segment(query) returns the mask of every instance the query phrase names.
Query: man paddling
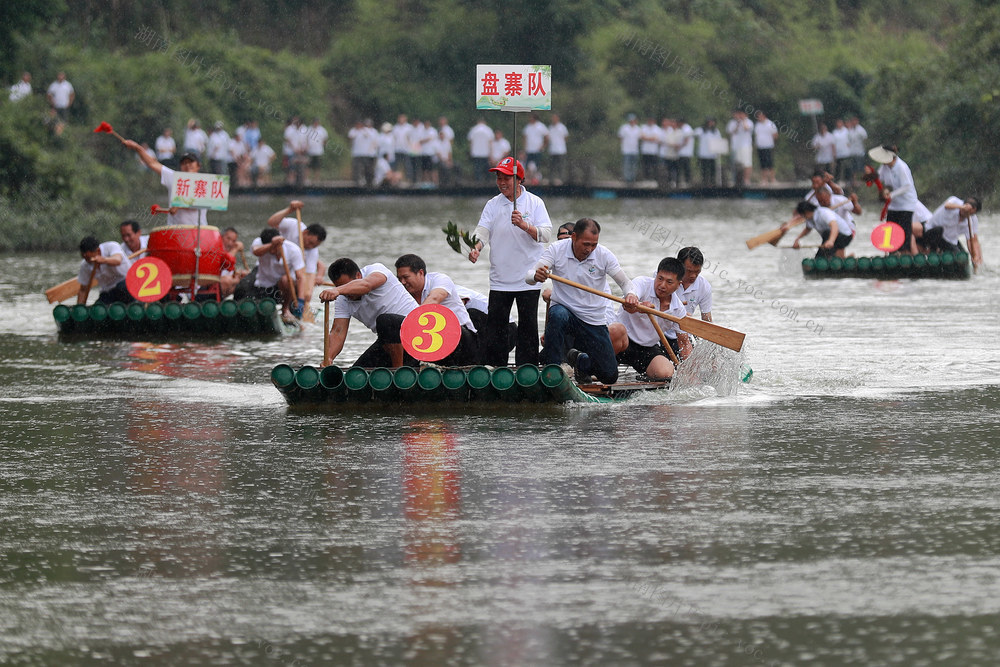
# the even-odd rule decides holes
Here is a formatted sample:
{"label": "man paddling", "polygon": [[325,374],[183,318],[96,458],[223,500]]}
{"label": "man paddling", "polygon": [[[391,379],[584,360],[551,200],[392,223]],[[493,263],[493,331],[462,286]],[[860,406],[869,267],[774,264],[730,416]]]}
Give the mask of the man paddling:
{"label": "man paddling", "polygon": [[[286,318],[290,314],[300,318],[302,311],[293,305],[293,296],[304,285],[305,279],[304,262],[301,250],[295,243],[281,236],[276,229],[266,228],[252,244],[252,252],[258,259],[257,270],[250,296],[257,299],[271,297],[282,301],[282,316]],[[290,275],[294,284],[289,283]]]}
{"label": "man paddling", "polygon": [[120,223],[120,232],[122,249],[128,256],[146,248],[148,243],[149,235],[143,235],[139,223],[132,220],[128,220]]}
{"label": "man paddling", "polygon": [[[681,282],[680,298],[686,309],[686,314],[694,315],[696,308],[700,310],[701,319],[708,322],[712,322],[712,287],[705,278],[700,275],[705,258],[699,248],[691,246],[683,248],[678,252],[677,258],[682,264],[684,271],[677,277]],[[665,312],[665,307],[658,309]]]}
{"label": "man paddling", "polygon": [[[614,344],[617,362],[630,366],[651,380],[664,380],[672,378],[675,368],[649,316],[624,304],[617,314],[617,321],[608,328]],[[642,276],[633,280],[640,304],[682,318],[689,313],[681,301],[679,288],[686,273],[684,265],[679,259],[668,257],[660,261],[655,276]],[[658,320],[660,328],[676,356],[682,360],[693,351],[688,337],[673,320]]]}
{"label": "man paddling", "polygon": [[91,282],[96,277],[100,291],[98,302],[108,304],[116,302],[128,303],[135,300],[126,287],[126,277],[131,266],[131,262],[123,251],[120,243],[112,241],[101,243],[93,236],[87,236],[81,240],[79,248],[82,257],[77,278],[79,284],[77,304],[85,304],[89,293]]}
{"label": "man paddling", "polygon": [[822,238],[822,242],[816,253],[816,258],[845,257],[845,247],[853,240],[854,231],[850,227],[847,222],[830,209],[823,206],[817,206],[809,202],[803,201],[796,206],[796,213],[806,219],[806,226],[792,244],[793,248],[798,249],[800,240],[812,229],[816,230]]}
{"label": "man paddling", "polygon": [[[618,378],[618,367],[613,346],[608,332],[606,300],[602,297],[559,282],[554,282],[545,333],[545,345],[539,358],[543,364],[570,362],[575,368],[578,380],[587,381],[591,373],[602,383],[613,384]],[[544,282],[551,273],[597,290],[605,290],[609,276],[617,282],[625,296],[626,304],[635,305],[639,303],[634,286],[611,251],[599,244],[600,225],[592,218],[582,218],[575,223],[571,238],[555,242],[544,251],[534,267],[526,276],[526,282],[533,285]],[[570,346],[571,340],[575,353],[571,354]]]}
{"label": "man paddling", "polygon": [[395,261],[397,279],[418,304],[440,304],[451,310],[456,316],[462,328],[460,340],[455,350],[437,363],[443,366],[458,366],[474,364],[478,356],[476,328],[454,282],[446,274],[438,272],[427,272],[424,260],[416,254],[404,254]]}
{"label": "man paddling", "polygon": [[[123,140],[123,145],[137,153],[138,157],[146,167],[160,175],[160,183],[167,188],[168,196],[172,193],[177,172],[161,163],[147,153],[139,144],[132,140]],[[167,219],[167,225],[207,225],[207,220],[206,208],[189,208],[171,207]],[[180,157],[179,164],[180,173],[199,173],[201,165],[196,153],[187,152]]]}
{"label": "man paddling", "polygon": [[268,225],[278,230],[281,235],[292,240],[297,244],[301,234],[303,256],[305,264],[305,281],[297,293],[299,311],[303,310],[306,304],[310,302],[317,275],[325,273],[326,267],[319,260],[319,254],[318,247],[325,241],[327,234],[326,229],[320,223],[314,223],[307,226],[295,213],[302,210],[304,205],[302,201],[292,200],[288,207],[274,213],[268,220]]}
{"label": "man paddling", "polygon": [[[975,264],[977,257],[974,251],[978,249],[978,212],[981,208],[981,201],[975,197],[968,197],[964,200],[952,195],[940,206],[935,211],[925,225],[915,221],[912,227],[914,237],[924,251],[949,252],[963,251],[959,241],[963,234],[966,238]],[[978,260],[981,264],[981,255]]]}
{"label": "man paddling", "polygon": [[467,257],[475,264],[486,244],[490,245],[490,286],[487,324],[480,332],[480,361],[495,366],[507,366],[508,356],[506,344],[507,325],[512,305],[517,304],[518,324],[515,360],[516,365],[539,363],[537,315],[540,286],[524,284],[524,272],[535,265],[550,237],[551,223],[543,200],[522,188],[525,171],[522,164],[507,156],[489,171],[496,172],[496,183],[500,193],[486,203],[474,234],[479,240]]}
{"label": "man paddling", "polygon": [[327,302],[334,301],[334,321],[329,334],[329,360],[333,362],[343,349],[352,316],[362,322],[376,335],[376,340],[352,365],[368,368],[381,367],[417,366],[418,362],[405,352],[401,343],[400,328],[406,315],[417,307],[417,303],[390,270],[381,263],[374,263],[361,268],[350,258],[340,258],[332,263],[328,270],[328,276],[335,286],[319,293],[320,301]]}

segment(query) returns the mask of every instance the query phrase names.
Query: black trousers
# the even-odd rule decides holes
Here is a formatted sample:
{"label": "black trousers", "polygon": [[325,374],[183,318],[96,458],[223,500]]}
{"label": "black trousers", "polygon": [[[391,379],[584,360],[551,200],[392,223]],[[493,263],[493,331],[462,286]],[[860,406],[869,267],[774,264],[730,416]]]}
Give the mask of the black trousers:
{"label": "black trousers", "polygon": [[537,365],[539,360],[537,314],[540,291],[535,289],[520,291],[490,291],[486,326],[479,332],[480,347],[479,362],[494,366],[504,366],[508,365],[509,351],[507,338],[510,310],[513,304],[517,304],[518,319],[515,356],[515,364],[519,366],[525,364]]}

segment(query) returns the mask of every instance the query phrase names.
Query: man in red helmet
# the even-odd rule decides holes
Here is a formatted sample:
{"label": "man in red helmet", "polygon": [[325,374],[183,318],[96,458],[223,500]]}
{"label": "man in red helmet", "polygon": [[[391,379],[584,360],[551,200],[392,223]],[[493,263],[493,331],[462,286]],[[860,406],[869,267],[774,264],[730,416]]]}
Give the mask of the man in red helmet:
{"label": "man in red helmet", "polygon": [[551,223],[543,200],[523,189],[524,167],[512,157],[506,157],[489,171],[495,172],[499,194],[486,203],[475,231],[478,241],[467,257],[475,264],[486,244],[490,244],[490,286],[487,322],[480,336],[480,363],[496,366],[506,366],[508,361],[507,330],[511,306],[517,302],[518,324],[515,364],[539,364],[537,314],[540,285],[528,285],[524,279],[527,270],[534,266],[550,238]]}

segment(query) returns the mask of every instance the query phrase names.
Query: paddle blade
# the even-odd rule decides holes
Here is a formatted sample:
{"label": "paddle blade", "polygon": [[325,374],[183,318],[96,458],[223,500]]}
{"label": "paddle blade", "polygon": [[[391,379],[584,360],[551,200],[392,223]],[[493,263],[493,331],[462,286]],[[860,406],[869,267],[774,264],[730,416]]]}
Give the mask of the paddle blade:
{"label": "paddle blade", "polygon": [[[62,302],[77,295],[81,285],[75,277],[52,287],[45,291],[45,295],[49,303]],[[92,286],[98,284],[94,280]]]}
{"label": "paddle blade", "polygon": [[94,133],[113,133],[114,130],[110,124],[106,122],[101,122],[98,127],[94,129]]}
{"label": "paddle blade", "polygon": [[751,250],[763,244],[768,243],[775,245],[783,236],[785,232],[779,228],[755,237],[746,241],[747,248]]}
{"label": "paddle blade", "polygon": [[741,351],[746,334],[709,322],[689,316],[684,316],[678,323],[679,327],[684,331],[737,352]]}

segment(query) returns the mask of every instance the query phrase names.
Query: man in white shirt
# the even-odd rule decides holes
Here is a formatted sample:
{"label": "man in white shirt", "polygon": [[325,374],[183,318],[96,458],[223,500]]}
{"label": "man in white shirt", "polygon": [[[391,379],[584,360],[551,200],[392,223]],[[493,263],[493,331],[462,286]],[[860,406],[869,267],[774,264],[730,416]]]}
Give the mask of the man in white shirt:
{"label": "man in white shirt", "polygon": [[637,175],[639,160],[639,148],[641,131],[637,123],[637,116],[633,113],[628,113],[627,122],[619,128],[618,133],[623,161],[623,180],[628,187],[633,185]]}
{"label": "man in white shirt", "polygon": [[[159,175],[161,184],[167,188],[168,196],[173,192],[174,182],[178,174],[195,174],[200,172],[200,162],[194,154],[186,153],[181,156],[179,162],[180,167],[177,172],[163,165],[145,151],[142,146],[132,140],[124,140],[123,145],[136,153],[145,166]],[[167,219],[167,225],[203,225],[207,224],[206,208],[189,208],[171,207]]]}
{"label": "man in white shirt", "polygon": [[703,254],[698,247],[689,246],[681,249],[678,253],[677,258],[682,264],[685,270],[681,278],[681,288],[678,295],[686,309],[686,314],[694,315],[696,308],[700,310],[702,320],[712,322],[712,288],[706,279],[700,275],[704,262]]}
{"label": "man in white shirt", "polygon": [[131,220],[127,220],[120,224],[121,247],[126,257],[146,248],[150,236],[141,234],[141,228],[138,222]]}
{"label": "man in white shirt", "polygon": [[200,126],[198,120],[193,118],[188,121],[183,142],[184,152],[194,154],[200,162],[205,155],[208,141],[208,136]]}
{"label": "man in white shirt", "polygon": [[[466,137],[469,143],[470,156],[472,163],[474,180],[478,183],[485,182],[487,178],[487,171],[489,167],[491,156],[491,144],[494,139],[494,132],[486,123],[485,119],[480,117],[477,122],[469,131]],[[507,154],[510,150],[508,141]]]}
{"label": "man in white shirt", "polygon": [[835,128],[832,133],[834,141],[834,150],[836,158],[836,169],[835,176],[838,181],[843,182],[850,182],[851,174],[851,165],[853,161],[850,155],[849,142],[849,130],[842,119],[836,119],[835,124]]}
{"label": "man in white shirt", "polygon": [[47,99],[59,118],[64,122],[68,122],[68,116],[69,108],[75,100],[75,91],[71,83],[66,80],[65,72],[60,71],[57,75],[56,81],[52,82],[47,90]]}
{"label": "man in white shirt", "polygon": [[[578,381],[588,381],[591,373],[603,384],[613,384],[618,379],[618,366],[607,325],[607,299],[554,280],[545,330],[545,345],[540,356],[541,364],[558,364],[568,360],[574,365]],[[527,272],[525,279],[528,284],[539,284],[547,280],[550,273],[604,292],[609,276],[618,283],[629,306],[639,303],[634,287],[613,253],[599,243],[600,225],[592,218],[582,218],[575,223],[571,238],[557,241],[544,250],[534,267]]]}
{"label": "man in white shirt", "polygon": [[126,288],[126,277],[131,266],[131,262],[123,252],[120,244],[112,241],[101,243],[93,236],[84,237],[79,246],[82,259],[78,273],[79,286],[77,304],[85,304],[90,288],[91,278],[96,278],[100,291],[98,302],[108,304],[116,302],[128,303],[135,300]]}
{"label": "man in white shirt", "polygon": [[660,146],[664,138],[661,131],[654,118],[650,116],[640,127],[640,156],[643,180],[658,180],[658,169]]}
{"label": "man in white shirt", "polygon": [[14,84],[10,87],[9,98],[10,102],[16,102],[29,96],[32,92],[31,81],[31,76],[29,72],[24,72],[20,81]]}
{"label": "man in white shirt", "polygon": [[865,161],[865,142],[869,136],[866,131],[860,124],[857,116],[853,116],[847,121],[848,137],[848,153],[851,158],[851,185],[856,188],[858,184],[857,181],[858,176],[864,173]]}
{"label": "man in white shirt", "polygon": [[360,268],[351,258],[340,258],[332,263],[328,271],[328,276],[335,286],[320,293],[319,297],[322,302],[334,301],[334,321],[328,337],[330,360],[335,360],[342,350],[348,333],[351,317],[356,318],[376,334],[376,340],[352,365],[366,368],[383,367],[417,366],[418,362],[403,350],[400,335],[400,328],[405,317],[417,307],[417,303],[390,270],[381,263],[376,263]]}
{"label": "man in white shirt", "polygon": [[207,155],[209,159],[210,172],[216,174],[224,174],[228,173],[228,165],[231,160],[230,145],[230,137],[224,128],[224,123],[220,120],[215,123],[213,132],[209,137],[207,149]]}
{"label": "man in white shirt", "polygon": [[372,119],[357,120],[355,125],[348,133],[348,137],[351,141],[352,174],[356,184],[360,186],[374,187],[374,168],[378,150],[378,132],[374,129]]}
{"label": "man in white shirt", "polygon": [[540,121],[537,113],[532,112],[529,121],[524,127],[522,131],[525,141],[524,145],[525,157],[529,170],[531,169],[531,163],[534,163],[534,167],[540,171],[542,167],[542,156],[549,132],[548,128]]}
{"label": "man in white shirt", "polygon": [[558,114],[553,113],[551,117],[551,123],[548,129],[548,141],[550,164],[550,173],[553,185],[561,185],[567,181],[566,165],[568,129],[561,121]]}
{"label": "man in white shirt", "polygon": [[732,111],[732,119],[727,123],[726,131],[730,138],[734,173],[734,177],[737,187],[742,187],[749,185],[752,172],[753,161],[752,157],[753,123],[748,117],[746,113],[740,109]]}
{"label": "man in white shirt", "polygon": [[[298,245],[290,239],[281,236],[278,230],[268,227],[252,242],[252,252],[259,259],[251,296],[257,299],[271,297],[282,302],[282,316],[286,318],[289,314],[293,314],[293,288],[296,295],[305,286],[305,267],[302,252]],[[293,286],[289,286],[288,275],[292,276]]]}
{"label": "man in white shirt", "polygon": [[453,155],[453,144],[455,136],[454,130],[450,126],[446,117],[441,115],[438,120],[438,126],[437,155],[439,176],[438,181],[440,185],[445,186],[451,185],[453,181],[453,172],[454,168]]}
{"label": "man in white shirt", "polygon": [[778,129],[774,122],[767,118],[763,111],[758,110],[756,114],[756,121],[754,125],[754,137],[757,148],[758,157],[760,164],[762,184],[775,182],[774,155],[775,142],[779,134]]}
{"label": "man in white shirt", "polygon": [[287,207],[272,214],[268,220],[268,226],[278,230],[279,234],[299,245],[303,253],[304,269],[304,278],[296,292],[298,300],[297,309],[292,310],[296,317],[300,317],[306,304],[310,302],[317,275],[322,275],[325,271],[325,266],[319,260],[318,247],[325,241],[327,234],[326,229],[319,223],[307,224],[298,220],[293,212],[303,210],[304,202],[294,199]]}
{"label": "man in white shirt", "polygon": [[328,132],[320,123],[319,118],[314,118],[306,133],[307,150],[307,154],[309,158],[309,163],[306,178],[310,182],[316,178],[322,165],[322,160],[325,150],[325,146],[329,138]]}
{"label": "man in white shirt", "polygon": [[443,273],[426,271],[426,264],[422,258],[414,254],[404,254],[395,261],[397,279],[419,305],[440,304],[453,312],[458,320],[462,330],[460,339],[454,351],[436,363],[443,366],[459,366],[475,364],[478,354],[478,346],[476,330],[458,288],[449,276]]}
{"label": "man in white shirt", "polygon": [[164,165],[173,167],[175,163],[174,159],[176,152],[176,143],[172,135],[172,128],[164,128],[160,136],[155,140],[154,147],[156,154],[156,159]]}
{"label": "man in white shirt", "polygon": [[270,180],[271,163],[277,158],[276,154],[263,138],[260,138],[257,147],[251,151],[251,178],[253,186],[262,185],[268,185]]}
{"label": "man in white shirt", "polygon": [[[628,306],[621,306],[616,312],[616,321],[608,327],[615,346],[617,362],[631,367],[651,380],[664,380],[672,378],[675,368],[648,315]],[[641,276],[632,281],[640,304],[681,318],[688,315],[679,296],[681,280],[686,273],[682,264],[677,258],[667,257],[660,261],[655,276]],[[692,350],[688,337],[673,320],[659,319],[658,323],[674,353],[680,360],[686,358]]]}
{"label": "man in white shirt", "polygon": [[898,223],[903,229],[905,237],[899,252],[909,254],[913,253],[912,230],[913,215],[919,199],[910,169],[906,163],[898,157],[897,146],[889,144],[872,148],[869,152],[870,157],[881,165],[878,171],[878,176],[884,188],[879,192],[881,198],[888,201],[886,221]]}
{"label": "man in white shirt", "polygon": [[408,121],[408,117],[404,114],[399,114],[392,130],[395,158],[392,165],[401,178],[411,183],[415,181],[414,166],[410,159],[409,149],[413,127]]}
{"label": "man in white shirt", "polygon": [[543,201],[523,188],[522,184],[525,174],[523,164],[508,156],[489,171],[497,172],[496,181],[500,193],[485,204],[475,232],[478,241],[467,257],[475,264],[486,244],[490,245],[490,280],[489,309],[486,326],[480,333],[480,362],[495,366],[507,366],[506,330],[511,308],[516,301],[519,321],[515,354],[515,365],[538,364],[537,310],[540,286],[527,285],[524,281],[525,271],[534,266],[550,236],[551,222]]}
{"label": "man in white shirt", "polygon": [[978,230],[978,212],[981,208],[981,201],[975,197],[967,197],[964,201],[956,196],[951,196],[935,210],[930,220],[923,224],[913,221],[913,236],[924,251],[939,252],[958,252],[963,250],[959,242],[961,234],[965,236],[970,247],[970,254],[973,250],[973,241],[978,244],[977,234]]}
{"label": "man in white shirt", "polygon": [[[822,241],[816,253],[816,258],[845,257],[845,249],[853,239],[853,232],[848,223],[830,209],[822,206],[817,206],[809,202],[803,201],[796,206],[796,213],[806,219],[806,226],[792,244],[792,248],[799,248],[799,242],[812,228],[820,234]],[[786,230],[791,227],[786,222],[782,227]]]}
{"label": "man in white shirt", "polygon": [[694,130],[683,117],[678,119],[674,122],[675,134],[675,141],[677,145],[677,183],[679,187],[686,187],[692,183],[691,170],[691,161],[694,155]]}
{"label": "man in white shirt", "polygon": [[677,187],[678,183],[679,155],[680,136],[676,121],[670,118],[664,117],[661,122],[661,140],[659,153],[660,161],[660,170],[665,185],[672,188]]}
{"label": "man in white shirt", "polygon": [[815,157],[816,169],[832,173],[835,171],[835,165],[836,157],[834,136],[829,132],[825,123],[819,123],[818,132],[812,139],[812,146],[815,151]]}

